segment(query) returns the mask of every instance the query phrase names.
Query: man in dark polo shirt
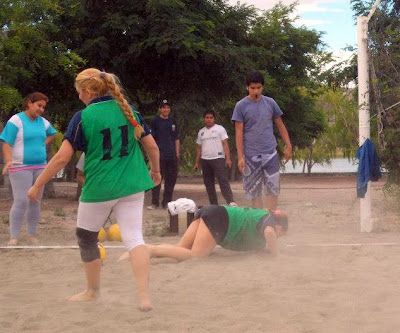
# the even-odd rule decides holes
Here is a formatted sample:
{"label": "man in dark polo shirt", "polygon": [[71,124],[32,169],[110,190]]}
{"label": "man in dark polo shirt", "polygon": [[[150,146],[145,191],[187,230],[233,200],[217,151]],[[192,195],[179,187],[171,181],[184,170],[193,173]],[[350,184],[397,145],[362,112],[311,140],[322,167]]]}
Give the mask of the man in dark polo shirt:
{"label": "man in dark polo shirt", "polygon": [[[152,134],[158,146],[160,153],[160,170],[162,178],[164,181],[164,192],[161,206],[166,210],[168,202],[172,201],[173,190],[176,183],[178,172],[178,165],[180,150],[179,132],[177,124],[175,120],[169,117],[171,110],[169,102],[167,100],[163,100],[159,106],[159,114],[152,119],[151,124]],[[161,183],[152,189],[152,204],[146,208],[151,210],[159,207]]]}

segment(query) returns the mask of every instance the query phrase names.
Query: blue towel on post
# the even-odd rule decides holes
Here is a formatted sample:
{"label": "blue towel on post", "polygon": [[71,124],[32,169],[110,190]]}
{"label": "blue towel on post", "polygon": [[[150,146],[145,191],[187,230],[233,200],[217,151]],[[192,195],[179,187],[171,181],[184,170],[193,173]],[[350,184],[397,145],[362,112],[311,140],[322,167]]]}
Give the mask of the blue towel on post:
{"label": "blue towel on post", "polygon": [[366,139],[364,143],[361,145],[357,151],[356,158],[359,158],[359,163],[357,177],[357,198],[364,198],[367,191],[367,187],[368,181],[377,181],[381,176],[381,162],[377,153],[374,145],[370,139]]}

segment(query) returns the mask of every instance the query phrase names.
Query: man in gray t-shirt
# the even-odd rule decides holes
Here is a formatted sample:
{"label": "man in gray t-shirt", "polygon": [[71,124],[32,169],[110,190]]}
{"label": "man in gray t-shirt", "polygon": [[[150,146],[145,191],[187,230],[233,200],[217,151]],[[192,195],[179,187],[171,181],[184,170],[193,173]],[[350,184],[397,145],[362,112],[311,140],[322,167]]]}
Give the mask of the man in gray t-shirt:
{"label": "man in gray t-shirt", "polygon": [[292,148],[289,136],[286,128],[281,118],[282,112],[276,102],[271,98],[261,95],[264,85],[264,79],[261,73],[257,72],[251,72],[246,79],[246,87],[248,91],[248,95],[236,104],[233,114],[232,119],[235,123],[235,128],[236,142],[238,157],[238,166],[239,170],[243,175],[243,180],[244,188],[247,194],[252,200],[252,204],[254,208],[264,208],[262,196],[262,191],[266,196],[266,208],[272,211],[276,210],[278,196],[280,191],[279,180],[279,161],[276,149],[277,141],[273,132],[273,125],[275,124],[285,144],[284,158],[286,163],[291,158]]}

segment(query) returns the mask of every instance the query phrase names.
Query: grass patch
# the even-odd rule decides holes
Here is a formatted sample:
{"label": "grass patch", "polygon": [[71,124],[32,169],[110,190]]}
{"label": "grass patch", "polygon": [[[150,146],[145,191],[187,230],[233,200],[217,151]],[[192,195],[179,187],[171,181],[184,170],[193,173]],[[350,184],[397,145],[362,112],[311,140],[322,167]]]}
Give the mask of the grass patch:
{"label": "grass patch", "polygon": [[1,219],[3,223],[3,224],[8,225],[9,225],[9,216],[7,215],[3,215],[2,214]]}
{"label": "grass patch", "polygon": [[391,209],[393,209],[400,213],[400,200],[399,202],[400,194],[400,185],[398,184],[391,183],[387,182],[384,186],[382,190],[385,197],[386,203],[386,205]]}
{"label": "grass patch", "polygon": [[145,236],[154,236],[163,237],[168,236],[170,235],[169,228],[169,223],[164,221],[163,222],[155,223],[146,223],[145,226],[145,233],[144,231]]}
{"label": "grass patch", "polygon": [[62,207],[57,207],[54,212],[54,215],[60,217],[65,217],[66,215],[66,214]]}

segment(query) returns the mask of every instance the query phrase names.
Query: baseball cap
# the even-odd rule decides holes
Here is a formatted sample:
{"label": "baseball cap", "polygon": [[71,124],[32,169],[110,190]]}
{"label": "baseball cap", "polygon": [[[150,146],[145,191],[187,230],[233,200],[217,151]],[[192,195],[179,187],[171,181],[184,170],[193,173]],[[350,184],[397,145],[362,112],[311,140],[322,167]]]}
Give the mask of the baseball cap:
{"label": "baseball cap", "polygon": [[170,106],[170,102],[169,104],[168,100],[164,99],[159,103],[159,106],[160,108],[166,105]]}

